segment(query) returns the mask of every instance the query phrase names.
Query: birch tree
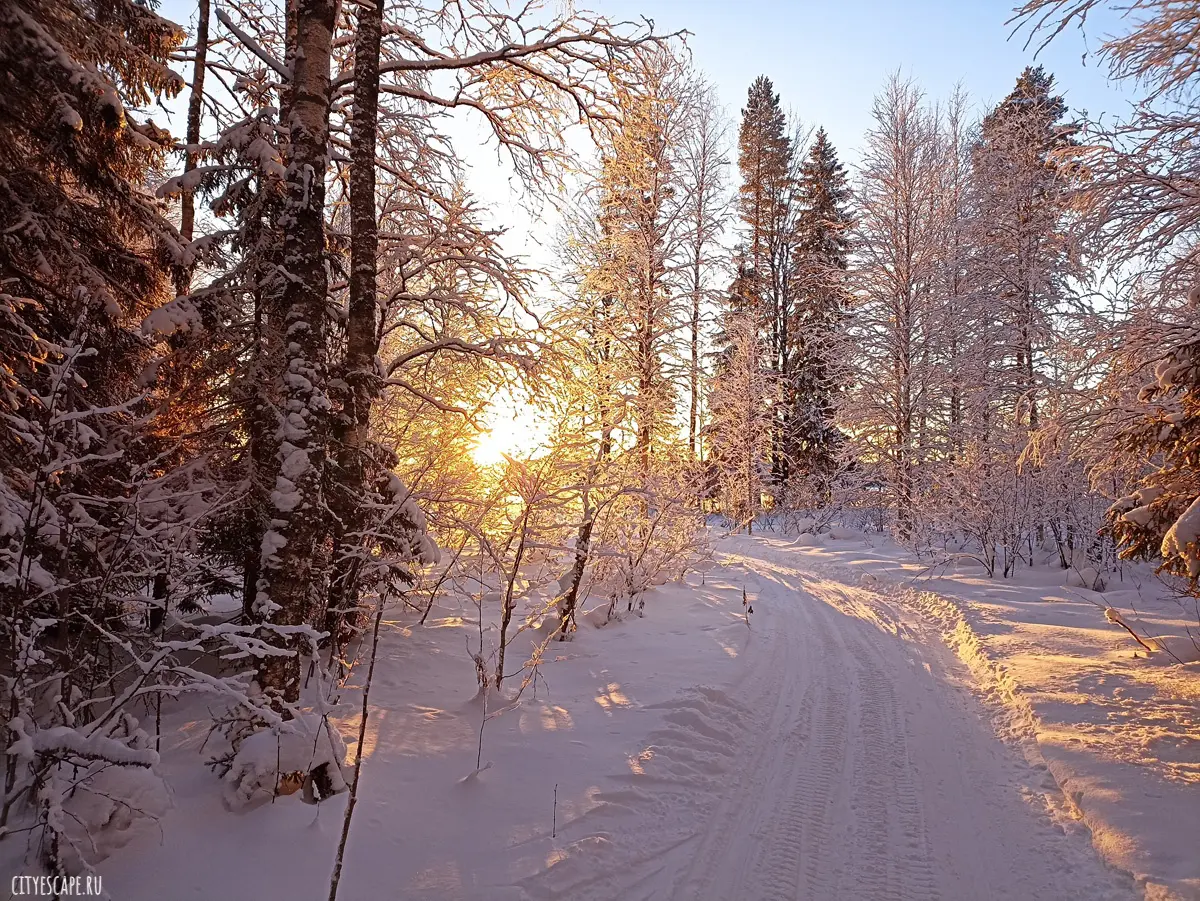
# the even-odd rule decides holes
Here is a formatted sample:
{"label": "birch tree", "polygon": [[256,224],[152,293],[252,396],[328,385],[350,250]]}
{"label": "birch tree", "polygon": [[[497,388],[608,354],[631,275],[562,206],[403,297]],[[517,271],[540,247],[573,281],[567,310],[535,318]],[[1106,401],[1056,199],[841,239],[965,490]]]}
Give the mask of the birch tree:
{"label": "birch tree", "polygon": [[876,98],[873,111],[875,124],[867,136],[867,149],[858,175],[856,244],[858,261],[853,274],[855,297],[852,339],[860,350],[849,420],[862,441],[861,459],[877,473],[895,509],[897,532],[904,538],[911,536],[923,453],[920,425],[931,401],[932,361],[929,337],[935,330],[930,290],[937,247],[935,214],[939,172],[938,131],[936,120],[915,84],[894,75]]}
{"label": "birch tree", "polygon": [[704,332],[716,301],[721,295],[713,282],[723,274],[725,255],[719,243],[729,210],[727,191],[726,123],[712,86],[700,86],[679,154],[678,170],[685,195],[680,253],[680,265],[688,301],[688,353],[687,368],[688,412],[688,446],[697,457],[702,451],[699,441],[703,418],[703,386]]}

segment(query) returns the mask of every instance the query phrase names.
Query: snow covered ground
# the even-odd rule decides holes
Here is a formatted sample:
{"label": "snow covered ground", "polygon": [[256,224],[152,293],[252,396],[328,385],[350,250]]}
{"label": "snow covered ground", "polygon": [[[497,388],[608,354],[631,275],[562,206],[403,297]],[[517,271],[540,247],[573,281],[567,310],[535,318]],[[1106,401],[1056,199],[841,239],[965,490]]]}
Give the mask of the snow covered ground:
{"label": "snow covered ground", "polygon": [[[997,714],[996,728],[1019,745],[1029,761],[1049,768],[1073,812],[1090,828],[1095,846],[1111,866],[1133,875],[1147,898],[1200,898],[1200,659],[1195,599],[1177,602],[1139,565],[1109,577],[1103,594],[1063,583],[1079,581],[1056,567],[1019,571],[1015,579],[990,579],[970,564],[930,571],[889,542],[826,541],[801,551],[805,570],[852,583],[865,584],[892,603],[921,612],[956,650]],[[1156,650],[1150,656],[1128,633],[1105,617],[1110,607]]]}
{"label": "snow covered ground", "polygon": [[[392,898],[484,901],[717,899],[1102,899],[1200,897],[1200,806],[1194,669],[1131,657],[1135,644],[1077,590],[989,580],[965,574],[913,584],[916,567],[899,550],[852,538],[803,547],[775,536],[718,539],[716,567],[650,594],[644,615],[598,629],[584,623],[574,642],[553,644],[538,684],[486,725],[482,759],[492,765],[473,777],[482,709],[465,640],[478,632],[473,609],[435,609],[426,626],[389,622],[381,645],[360,793],[339,896],[346,901]],[[175,806],[158,824],[99,866],[107,890],[117,899],[325,899],[346,796],[313,807],[292,796],[237,814],[225,810],[214,777],[196,765],[202,723],[183,717],[162,763],[175,790]],[[356,740],[358,695],[346,693],[340,725],[348,744]],[[742,606],[743,587],[755,610],[747,627]]]}

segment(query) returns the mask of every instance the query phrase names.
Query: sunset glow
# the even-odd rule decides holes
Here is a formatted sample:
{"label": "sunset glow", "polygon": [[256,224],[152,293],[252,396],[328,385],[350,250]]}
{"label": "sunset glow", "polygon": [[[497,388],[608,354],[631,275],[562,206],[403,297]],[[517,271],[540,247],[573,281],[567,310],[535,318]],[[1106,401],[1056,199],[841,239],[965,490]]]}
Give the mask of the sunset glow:
{"label": "sunset glow", "polygon": [[489,409],[485,417],[485,426],[476,439],[472,452],[473,460],[481,467],[490,467],[502,465],[508,458],[525,459],[537,456],[540,449],[544,447],[548,436],[548,425],[534,407],[509,395],[497,400]]}

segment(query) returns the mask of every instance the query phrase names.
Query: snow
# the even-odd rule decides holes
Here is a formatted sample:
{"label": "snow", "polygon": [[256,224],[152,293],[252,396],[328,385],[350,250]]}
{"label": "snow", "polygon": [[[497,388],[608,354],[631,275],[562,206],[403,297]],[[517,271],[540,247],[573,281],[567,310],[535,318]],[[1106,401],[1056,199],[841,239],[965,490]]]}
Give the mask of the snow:
{"label": "snow", "polygon": [[156,841],[159,835],[156,825],[171,807],[170,795],[162,777],[152,769],[143,767],[106,766],[85,782],[62,803],[67,816],[64,821],[68,834],[77,848],[83,849],[85,859],[90,863],[101,861],[141,835]]}
{"label": "snow", "polygon": [[[982,695],[996,711],[998,730],[1019,744],[1027,760],[1051,774],[1071,814],[1087,827],[1106,864],[1131,875],[1147,899],[1200,899],[1200,861],[1194,837],[1200,833],[1200,689],[1196,659],[1200,653],[1187,631],[1196,632],[1196,610],[1167,597],[1146,571],[1133,568],[1109,576],[1105,593],[1062,587],[1061,569],[1026,570],[1013,580],[989,579],[968,567],[936,578],[901,550],[878,538],[876,548],[861,542],[845,548],[811,551],[805,567],[845,581],[870,580],[873,593],[931,620],[972,673]],[[1125,630],[1112,623],[1115,618],[1129,620],[1153,647],[1170,649],[1150,658]]]}
{"label": "snow", "polygon": [[[400,611],[385,622],[340,897],[484,901],[704,899],[1103,899],[1199,897],[1200,770],[1193,667],[1145,655],[1123,630],[1105,621],[1104,601],[1126,609],[1137,591],[1118,580],[1106,595],[1063,587],[1061,570],[1029,573],[1019,581],[987,580],[975,569],[918,580],[924,568],[892,545],[847,531],[826,533],[822,546],[801,547],[782,535],[718,539],[715,565],[645,594],[645,612],[549,645],[538,680],[519,698],[490,699],[479,768],[476,764],[482,704],[466,639],[479,646],[472,601],[435,606],[423,628]],[[197,757],[206,733],[202,710],[181,707],[166,714],[175,727],[164,743],[162,767],[176,793],[159,834],[142,836],[98,867],[112,896],[137,901],[169,897],[325,897],[347,795],[310,807],[293,795],[230,813]],[[310,762],[313,742],[283,746],[268,731],[239,754],[244,773],[276,775],[276,755]],[[357,739],[359,694],[348,690],[330,717],[349,745]],[[1175,634],[1168,611],[1142,599],[1138,622],[1161,639]],[[743,589],[755,611],[748,625],[741,606]],[[495,641],[494,624],[484,622],[485,641]]]}
{"label": "snow", "polygon": [[186,333],[200,328],[202,324],[201,317],[191,300],[185,297],[179,297],[152,311],[142,322],[141,329],[144,335],[159,338],[165,338],[180,333]]}
{"label": "snow", "polygon": [[8,752],[22,759],[32,758],[35,753],[52,753],[88,760],[97,760],[115,764],[150,767],[158,763],[158,753],[152,750],[134,747],[100,734],[88,734],[84,731],[66,726],[57,726],[41,729],[31,733],[26,732],[26,721],[20,716],[9,721],[8,727],[17,737]]}

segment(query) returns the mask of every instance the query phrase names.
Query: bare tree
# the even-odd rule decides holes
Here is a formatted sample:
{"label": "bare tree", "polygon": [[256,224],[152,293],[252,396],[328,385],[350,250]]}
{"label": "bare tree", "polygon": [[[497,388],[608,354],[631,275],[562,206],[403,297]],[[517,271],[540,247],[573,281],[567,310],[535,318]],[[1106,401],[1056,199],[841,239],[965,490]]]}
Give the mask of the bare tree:
{"label": "bare tree", "polygon": [[700,433],[703,422],[703,390],[704,328],[714,303],[721,294],[712,283],[725,268],[725,254],[719,242],[727,221],[730,203],[727,191],[727,155],[728,125],[718,104],[715,89],[700,85],[687,132],[679,152],[679,174],[685,191],[684,228],[680,250],[680,267],[685,272],[688,301],[688,447],[698,458],[701,454]]}
{"label": "bare tree", "polygon": [[896,510],[896,529],[903,538],[911,535],[921,450],[919,425],[931,400],[932,350],[929,344],[933,312],[931,291],[937,248],[936,210],[939,184],[939,139],[936,119],[916,85],[894,74],[874,103],[875,126],[867,135],[867,148],[858,178],[856,247],[858,260],[853,275],[856,293],[852,339],[860,350],[858,375],[847,414],[872,456],[884,463],[881,474]]}

